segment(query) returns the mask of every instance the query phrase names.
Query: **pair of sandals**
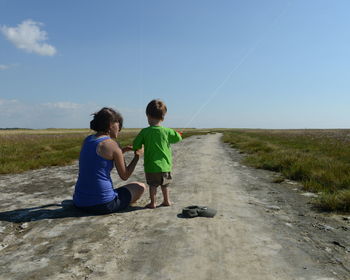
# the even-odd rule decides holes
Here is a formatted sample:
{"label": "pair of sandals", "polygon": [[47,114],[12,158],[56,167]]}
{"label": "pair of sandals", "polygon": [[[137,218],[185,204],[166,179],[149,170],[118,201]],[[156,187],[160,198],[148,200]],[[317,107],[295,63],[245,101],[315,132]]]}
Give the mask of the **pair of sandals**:
{"label": "pair of sandals", "polygon": [[213,217],[215,216],[217,212],[215,209],[204,206],[200,206],[192,205],[194,206],[190,206],[183,208],[182,213],[182,217],[188,218],[201,217]]}

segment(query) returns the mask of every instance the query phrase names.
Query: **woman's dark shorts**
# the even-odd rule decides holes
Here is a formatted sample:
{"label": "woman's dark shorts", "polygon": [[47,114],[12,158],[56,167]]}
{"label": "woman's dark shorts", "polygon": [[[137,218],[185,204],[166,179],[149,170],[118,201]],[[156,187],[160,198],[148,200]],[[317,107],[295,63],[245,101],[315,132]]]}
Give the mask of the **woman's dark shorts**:
{"label": "woman's dark shorts", "polygon": [[120,211],[128,207],[131,201],[131,195],[130,191],[126,188],[125,187],[121,187],[116,189],[118,195],[115,199],[110,202],[102,204],[86,207],[80,207],[78,208],[86,212],[94,214],[108,214]]}

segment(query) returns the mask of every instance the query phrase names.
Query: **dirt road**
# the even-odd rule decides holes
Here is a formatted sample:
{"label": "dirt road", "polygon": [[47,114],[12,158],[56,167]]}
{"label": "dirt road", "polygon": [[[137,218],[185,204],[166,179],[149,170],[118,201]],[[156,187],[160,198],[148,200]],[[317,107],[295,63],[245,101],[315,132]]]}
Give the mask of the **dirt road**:
{"label": "dirt road", "polygon": [[[36,170],[17,175],[0,175],[0,279],[133,279],[137,280],[238,279],[292,279],[303,280],[350,279],[350,217],[343,215],[326,215],[312,210],[309,197],[301,191],[301,187],[291,181],[278,184],[272,183],[274,173],[243,166],[240,162],[242,155],[221,143],[219,133],[202,136],[193,136],[174,146],[174,181],[171,191],[171,196],[175,204],[170,207],[162,207],[152,210],[142,208],[148,202],[147,193],[138,204],[126,212],[103,216],[86,216],[69,205],[77,173],[77,165]],[[201,218],[185,219],[178,215],[183,207],[194,204],[208,206],[219,210],[215,218]],[[130,180],[144,181],[141,163]],[[120,184],[120,180],[114,174],[114,182]]]}

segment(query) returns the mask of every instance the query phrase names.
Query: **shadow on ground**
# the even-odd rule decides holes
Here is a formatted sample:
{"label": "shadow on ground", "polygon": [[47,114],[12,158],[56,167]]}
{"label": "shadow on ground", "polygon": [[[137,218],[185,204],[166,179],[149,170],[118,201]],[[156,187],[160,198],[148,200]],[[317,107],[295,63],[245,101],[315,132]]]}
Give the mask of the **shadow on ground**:
{"label": "shadow on ground", "polygon": [[[35,207],[27,208],[16,209],[10,211],[0,212],[0,221],[5,221],[17,223],[21,223],[41,220],[46,219],[59,219],[72,217],[76,217],[99,216],[96,214],[86,213],[79,209],[74,206],[72,200],[64,200],[60,203],[47,204]],[[139,207],[129,206],[128,208],[118,213],[128,212],[145,209],[143,207]]]}

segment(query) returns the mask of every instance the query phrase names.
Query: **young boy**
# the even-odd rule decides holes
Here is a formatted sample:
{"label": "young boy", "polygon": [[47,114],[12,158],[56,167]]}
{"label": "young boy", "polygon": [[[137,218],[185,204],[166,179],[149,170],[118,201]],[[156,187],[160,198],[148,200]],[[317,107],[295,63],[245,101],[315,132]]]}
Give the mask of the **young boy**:
{"label": "young boy", "polygon": [[134,140],[133,145],[133,149],[136,150],[141,149],[144,144],[144,167],[147,184],[150,186],[150,198],[151,202],[145,207],[150,208],[156,208],[156,197],[157,187],[161,186],[163,197],[163,202],[160,206],[170,206],[171,202],[169,198],[169,189],[168,187],[172,179],[171,175],[172,165],[172,154],[170,144],[178,142],[182,140],[181,134],[172,129],[161,126],[161,122],[164,121],[164,117],[167,111],[166,105],[161,100],[153,100],[147,105],[146,112],[148,122],[150,126],[141,130],[141,131]]}

